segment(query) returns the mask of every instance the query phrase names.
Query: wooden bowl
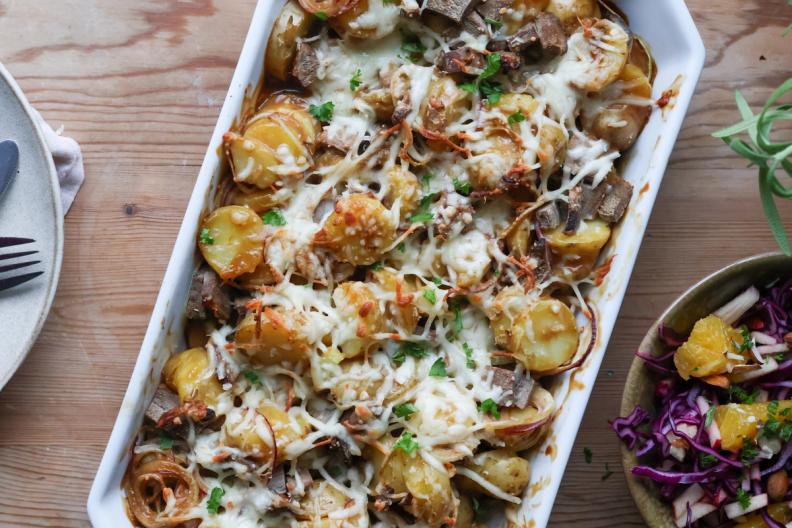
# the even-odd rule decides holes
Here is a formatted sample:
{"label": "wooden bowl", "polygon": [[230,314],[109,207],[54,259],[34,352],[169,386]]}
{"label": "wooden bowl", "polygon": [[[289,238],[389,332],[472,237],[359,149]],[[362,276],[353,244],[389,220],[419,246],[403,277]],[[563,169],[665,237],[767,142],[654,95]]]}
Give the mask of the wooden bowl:
{"label": "wooden bowl", "polygon": [[[642,352],[658,355],[665,351],[658,337],[658,328],[661,323],[682,335],[688,335],[696,321],[710,314],[752,285],[759,285],[778,277],[792,276],[792,258],[779,253],[768,253],[747,258],[729,265],[705,278],[690,288],[675,301],[666,310],[652,325],[639,347]],[[630,471],[639,463],[635,454],[622,445],[622,461],[628,486],[638,509],[650,528],[675,528],[671,506],[660,501],[656,484],[649,479],[635,476]],[[627,377],[621,404],[621,416],[626,416],[639,404],[645,409],[652,408],[655,381],[652,374],[640,358],[636,357],[633,361]]]}

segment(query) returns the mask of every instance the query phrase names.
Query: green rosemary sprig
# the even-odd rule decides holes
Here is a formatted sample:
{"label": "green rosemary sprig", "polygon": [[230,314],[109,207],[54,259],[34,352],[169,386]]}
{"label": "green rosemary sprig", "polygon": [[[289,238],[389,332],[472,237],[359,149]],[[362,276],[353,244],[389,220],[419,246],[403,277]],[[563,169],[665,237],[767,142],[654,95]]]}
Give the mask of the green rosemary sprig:
{"label": "green rosemary sprig", "polygon": [[[759,114],[754,114],[740,91],[736,91],[735,98],[743,121],[714,133],[714,137],[722,139],[729,147],[759,169],[758,179],[761,202],[771,230],[776,241],[785,254],[792,256],[792,250],[774,198],[792,199],[792,184],[784,185],[779,179],[777,172],[780,167],[788,178],[792,178],[792,140],[779,142],[771,141],[771,133],[774,125],[779,121],[792,121],[792,104],[772,105],[792,88],[792,77],[775,90]],[[747,132],[750,144],[737,136]]]}

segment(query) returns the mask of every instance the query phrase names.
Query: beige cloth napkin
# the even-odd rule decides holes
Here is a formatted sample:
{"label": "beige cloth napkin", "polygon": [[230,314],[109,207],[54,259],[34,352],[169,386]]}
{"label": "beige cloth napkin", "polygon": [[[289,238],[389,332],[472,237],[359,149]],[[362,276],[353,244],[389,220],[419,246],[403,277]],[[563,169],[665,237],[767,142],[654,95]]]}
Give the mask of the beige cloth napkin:
{"label": "beige cloth napkin", "polygon": [[62,206],[64,215],[68,212],[85,178],[83,159],[80,146],[74,139],[61,135],[63,131],[63,125],[56,132],[34,108],[34,115],[41,130],[48,148],[51,153],[60,185]]}

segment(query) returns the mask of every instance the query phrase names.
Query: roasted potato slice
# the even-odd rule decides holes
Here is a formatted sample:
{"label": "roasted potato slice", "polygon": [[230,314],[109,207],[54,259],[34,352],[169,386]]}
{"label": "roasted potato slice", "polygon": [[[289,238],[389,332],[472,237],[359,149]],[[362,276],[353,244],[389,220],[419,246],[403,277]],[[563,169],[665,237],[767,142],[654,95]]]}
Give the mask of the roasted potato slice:
{"label": "roasted potato slice", "polygon": [[352,194],[337,201],[333,212],[327,220],[322,230],[315,236],[314,243],[328,248],[338,260],[356,265],[368,265],[374,263],[395,240],[397,227],[389,212],[379,200],[365,194]]}
{"label": "roasted potato slice", "polygon": [[173,355],[167,361],[162,372],[163,382],[172,390],[178,394],[181,402],[188,400],[199,400],[211,407],[217,403],[217,397],[224,392],[214,372],[210,369],[208,354],[204,348],[192,348]]}
{"label": "roasted potato slice", "polygon": [[575,233],[567,234],[563,232],[563,225],[545,233],[546,238],[552,252],[556,258],[559,271],[562,275],[575,279],[582,279],[590,274],[602,249],[610,238],[611,229],[606,222],[599,219],[583,222]]}
{"label": "roasted potato slice", "polygon": [[541,178],[546,178],[552,175],[562,167],[566,154],[568,142],[568,137],[562,128],[553,122],[549,122],[542,125],[539,129],[538,137],[539,141],[539,148],[537,156],[541,165],[540,172]]}
{"label": "roasted potato slice", "polygon": [[516,293],[506,288],[494,299],[499,313],[491,322],[496,342],[511,352],[516,360],[520,361],[529,371],[539,374],[552,370],[562,365],[572,358],[577,350],[579,342],[579,335],[573,313],[565,304],[556,299],[546,298],[533,302],[519,303],[510,298]]}
{"label": "roasted potato slice", "polygon": [[201,224],[199,243],[199,248],[206,261],[225,281],[253,271],[262,261],[265,236],[265,229],[262,219],[250,208],[239,206],[225,206],[215,210],[206,217]]}
{"label": "roasted potato slice", "polygon": [[288,414],[270,402],[264,402],[255,409],[236,409],[227,415],[223,428],[225,444],[242,451],[250,458],[262,462],[271,461],[274,453],[278,453],[274,465],[293,458],[289,454],[287,449],[290,444],[306,436],[311,430],[310,426],[301,416]]}
{"label": "roasted potato slice", "polygon": [[[529,461],[519,456],[513,451],[509,449],[497,449],[478,454],[465,461],[464,466],[478,474],[486,481],[510,495],[520,496],[530,481],[531,469]],[[458,476],[456,480],[460,489],[471,493],[484,494],[497,498],[490,492],[474,481],[464,476]]]}
{"label": "roasted potato slice", "polygon": [[373,334],[386,331],[385,317],[380,308],[379,301],[370,288],[364,282],[344,282],[333,291],[333,301],[344,324],[339,325],[334,335],[334,342],[338,345],[343,356],[350,359],[367,351],[377,344],[377,340],[372,337]]}
{"label": "roasted potato slice", "polygon": [[400,13],[398,6],[389,2],[385,3],[378,0],[359,0],[352,8],[335,17],[330,18],[329,23],[332,28],[343,37],[351,37],[361,39],[379,39],[389,34],[395,29]]}
{"label": "roasted potato slice", "polygon": [[525,409],[515,408],[501,408],[501,418],[488,423],[486,429],[497,437],[493,442],[501,442],[516,453],[530,448],[537,444],[544,436],[548,428],[550,418],[555,408],[553,398],[549,391],[537,384],[532,391],[529,404]]}
{"label": "roasted potato slice", "polygon": [[585,30],[581,29],[574,33],[569,40],[569,48],[563,61],[575,61],[574,75],[569,81],[572,86],[588,92],[598,92],[615,81],[626,64],[629,50],[630,38],[626,31],[619,25],[606,19],[600,19]]}
{"label": "roasted potato slice", "polygon": [[403,277],[400,277],[395,273],[386,269],[381,269],[372,272],[373,278],[382,290],[394,295],[394,301],[386,302],[385,316],[388,318],[400,328],[408,335],[412,334],[416,328],[419,316],[418,311],[413,303],[404,302],[400,303],[396,300],[396,296],[400,295],[405,298],[414,292],[414,288],[410,281]]}
{"label": "roasted potato slice", "polygon": [[259,365],[274,365],[282,362],[297,363],[308,359],[308,339],[305,328],[307,321],[306,316],[297,310],[278,307],[263,309],[260,319],[260,323],[256,321],[256,315],[255,311],[248,312],[237,330],[236,337],[237,346],[247,355],[252,363]]}
{"label": "roasted potato slice", "polygon": [[416,209],[419,203],[421,191],[421,187],[417,177],[406,168],[396,165],[387,171],[388,190],[383,200],[384,205],[390,209],[398,199],[399,203],[399,214],[402,221],[409,217]]}
{"label": "roasted potato slice", "polygon": [[546,6],[547,11],[556,15],[559,19],[568,35],[574,33],[580,26],[581,21],[588,18],[600,18],[601,14],[600,8],[597,0],[549,0]]}
{"label": "roasted potato slice", "polygon": [[265,57],[265,67],[267,74],[283,81],[287,80],[296,53],[298,38],[306,36],[314,20],[313,16],[307,13],[294,1],[290,0],[284,6],[275,22],[269,39]]}
{"label": "roasted potato slice", "polygon": [[479,284],[490,267],[491,259],[489,252],[489,242],[486,236],[477,229],[450,239],[443,245],[442,262],[446,265],[451,278],[460,287],[467,288]]}

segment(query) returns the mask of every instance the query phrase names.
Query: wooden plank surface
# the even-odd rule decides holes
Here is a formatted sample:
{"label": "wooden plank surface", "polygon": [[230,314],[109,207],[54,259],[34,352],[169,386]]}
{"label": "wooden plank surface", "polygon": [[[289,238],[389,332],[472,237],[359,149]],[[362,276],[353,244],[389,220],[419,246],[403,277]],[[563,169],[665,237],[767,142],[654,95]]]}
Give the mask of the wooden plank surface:
{"label": "wooden plank surface", "polygon": [[[0,395],[0,526],[87,526],[84,501],[127,385],[186,204],[237,59],[256,0],[140,0],[133,2],[90,0],[0,0],[0,59],[17,79],[30,100],[54,126],[65,125],[67,133],[82,143],[88,178],[65,222],[66,245],[60,287],[41,338],[18,373]],[[668,170],[608,353],[579,435],[554,510],[550,526],[643,526],[622,478],[617,443],[605,420],[617,415],[623,383],[635,348],[646,328],[676,294],[706,274],[735,259],[775,248],[759,206],[755,173],[709,133],[737,119],[732,91],[742,88],[751,104],[759,104],[792,70],[792,35],[785,40],[780,35],[792,17],[785,0],[687,1],[708,49],[707,65]],[[781,213],[792,229],[792,206],[784,203]],[[583,446],[593,449],[593,463],[584,463]],[[615,474],[602,482],[606,461]]]}

